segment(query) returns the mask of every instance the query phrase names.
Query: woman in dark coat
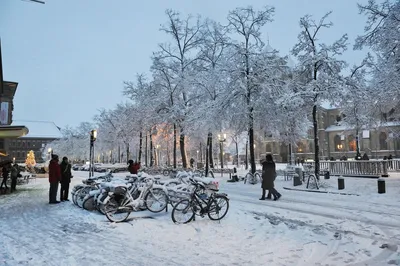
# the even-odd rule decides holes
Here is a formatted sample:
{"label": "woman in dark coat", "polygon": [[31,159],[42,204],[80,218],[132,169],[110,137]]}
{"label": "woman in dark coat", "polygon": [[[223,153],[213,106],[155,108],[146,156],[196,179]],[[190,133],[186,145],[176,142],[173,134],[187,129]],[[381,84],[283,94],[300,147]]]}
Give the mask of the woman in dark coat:
{"label": "woman in dark coat", "polygon": [[270,190],[268,194],[267,199],[271,199],[271,193],[274,197],[274,201],[278,200],[281,196],[281,195],[274,187],[274,181],[276,177],[276,167],[271,154],[267,154],[266,156],[266,160],[262,163],[262,187],[262,196],[259,200],[266,200],[265,196],[266,190]]}

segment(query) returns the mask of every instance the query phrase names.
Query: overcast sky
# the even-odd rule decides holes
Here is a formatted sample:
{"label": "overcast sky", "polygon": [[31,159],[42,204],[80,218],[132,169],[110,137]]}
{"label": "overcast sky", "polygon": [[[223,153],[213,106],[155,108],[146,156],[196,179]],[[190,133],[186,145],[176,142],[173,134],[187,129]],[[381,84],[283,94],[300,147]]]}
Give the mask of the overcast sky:
{"label": "overcast sky", "polygon": [[[275,22],[265,25],[262,38],[266,41],[268,36],[272,47],[280,51],[282,55],[286,55],[296,42],[299,29],[298,19],[306,13],[319,18],[329,11],[334,11],[330,18],[334,24],[333,28],[323,33],[321,41],[331,42],[347,32],[352,44],[355,37],[363,32],[365,18],[358,14],[357,3],[366,3],[368,0],[241,0],[149,0],[145,1],[125,0],[47,0],[45,5],[32,3],[20,0],[0,0],[0,35],[2,43],[4,79],[20,83],[15,98],[14,120],[32,120],[53,121],[60,126],[70,125],[75,126],[82,121],[90,121],[100,108],[112,108],[124,99],[122,92],[124,80],[134,80],[136,73],[148,72],[151,64],[150,56],[157,48],[158,43],[167,41],[168,37],[158,30],[166,20],[165,9],[170,8],[185,14],[197,14],[225,23],[228,11],[238,7],[251,5],[257,9],[267,4],[276,7]],[[351,45],[344,58],[351,64],[361,61],[364,56],[363,52],[353,51]]]}

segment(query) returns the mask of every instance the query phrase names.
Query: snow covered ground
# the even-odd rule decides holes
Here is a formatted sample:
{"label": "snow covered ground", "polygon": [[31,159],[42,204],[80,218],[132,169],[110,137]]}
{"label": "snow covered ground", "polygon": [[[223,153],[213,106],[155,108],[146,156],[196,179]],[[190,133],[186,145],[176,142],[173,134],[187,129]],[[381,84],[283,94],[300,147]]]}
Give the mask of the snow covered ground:
{"label": "snow covered ground", "polygon": [[[48,205],[48,180],[39,178],[31,184],[20,186],[18,193],[0,196],[0,265],[218,265],[375,265],[400,265],[400,178],[392,177],[387,180],[387,194],[377,194],[377,179],[345,178],[346,188],[343,192],[357,194],[361,196],[315,193],[285,190],[283,186],[292,187],[292,181],[283,181],[283,177],[278,177],[276,184],[277,188],[283,195],[279,201],[259,201],[261,190],[259,185],[245,185],[241,183],[226,183],[226,176],[222,178],[217,174],[221,184],[220,190],[230,196],[230,209],[228,215],[220,222],[213,222],[206,218],[198,218],[188,225],[176,225],[171,221],[170,212],[155,214],[146,211],[133,214],[127,223],[116,224],[108,222],[105,216],[80,209],[69,202],[52,205]],[[337,192],[337,178],[323,181],[323,190]],[[82,179],[87,177],[88,172],[75,172],[73,184],[80,183]]]}

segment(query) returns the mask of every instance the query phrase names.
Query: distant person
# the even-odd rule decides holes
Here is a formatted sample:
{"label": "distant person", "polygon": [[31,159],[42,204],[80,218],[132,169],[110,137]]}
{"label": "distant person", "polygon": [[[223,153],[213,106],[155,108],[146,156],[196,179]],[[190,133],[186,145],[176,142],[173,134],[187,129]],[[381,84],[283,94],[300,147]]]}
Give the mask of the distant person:
{"label": "distant person", "polygon": [[58,184],[61,180],[61,171],[59,163],[59,159],[58,155],[54,154],[53,154],[49,164],[49,181],[50,185],[49,194],[49,204],[56,204],[61,202],[55,199],[57,198]]}
{"label": "distant person", "polygon": [[[262,196],[259,200],[271,199],[271,193],[274,197],[274,201],[278,200],[281,196],[281,195],[274,187],[274,183],[276,176],[276,167],[271,154],[267,154],[266,156],[266,160],[262,162]],[[266,191],[267,190],[269,190],[267,198],[265,197]]]}
{"label": "distant person", "polygon": [[390,153],[388,157],[389,163],[389,167],[392,168],[393,168],[393,161],[392,163],[393,158],[391,154]]}
{"label": "distant person", "polygon": [[14,164],[11,169],[11,175],[10,173],[11,179],[11,192],[17,191],[16,190],[17,181],[18,177],[21,177],[20,170],[18,164]]}
{"label": "distant person", "polygon": [[365,152],[362,158],[362,160],[369,160],[369,158],[367,154]]}
{"label": "distant person", "polygon": [[61,174],[61,178],[60,185],[61,183],[60,194],[60,201],[69,201],[68,197],[69,195],[69,185],[71,181],[72,176],[71,169],[71,165],[68,161],[68,159],[67,157],[63,157],[63,159],[60,165]]}
{"label": "distant person", "polygon": [[0,189],[4,188],[3,187],[3,183],[5,186],[5,190],[8,190],[7,184],[8,176],[10,172],[10,168],[11,164],[9,163],[8,163],[4,165],[2,169],[2,178],[3,178],[2,182],[0,186]]}
{"label": "distant person", "polygon": [[135,161],[135,163],[133,160],[129,160],[128,163],[128,170],[130,173],[131,174],[138,174],[138,170],[140,169],[140,161],[139,163]]}
{"label": "distant person", "polygon": [[194,158],[191,158],[190,161],[190,167],[193,168],[194,166],[194,162],[195,162]]}

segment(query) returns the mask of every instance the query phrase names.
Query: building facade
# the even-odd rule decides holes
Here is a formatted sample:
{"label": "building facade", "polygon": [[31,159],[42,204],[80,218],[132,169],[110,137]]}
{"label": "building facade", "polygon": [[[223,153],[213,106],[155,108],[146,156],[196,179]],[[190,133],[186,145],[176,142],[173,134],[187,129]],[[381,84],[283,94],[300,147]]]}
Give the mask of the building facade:
{"label": "building facade", "polygon": [[[342,117],[341,109],[327,105],[320,107],[317,115],[318,121],[319,146],[321,159],[328,159],[333,158],[337,160],[344,156],[348,158],[355,158],[356,154],[356,131],[340,124]],[[359,130],[359,146],[361,155],[366,153],[369,158],[380,159],[390,155],[397,158],[400,158],[400,140],[395,132],[400,132],[400,122],[389,121],[377,128],[363,128]],[[285,144],[277,142],[273,139],[266,136],[256,138],[256,154],[262,157],[267,153],[271,153],[277,162],[287,162],[289,157],[289,146]],[[313,129],[310,129],[306,138],[293,145],[292,149],[295,159],[314,159],[314,140]]]}
{"label": "building facade", "polygon": [[35,157],[36,162],[40,163],[47,159],[45,155],[44,159],[42,155],[48,152],[44,150],[47,144],[55,140],[62,138],[62,135],[59,128],[53,122],[41,121],[19,121],[17,120],[12,123],[18,125],[22,124],[26,126],[29,130],[28,134],[19,138],[8,139],[4,139],[5,142],[4,145],[8,155],[8,158],[11,159],[17,163],[24,163],[26,159],[27,155],[30,150],[34,151]]}

